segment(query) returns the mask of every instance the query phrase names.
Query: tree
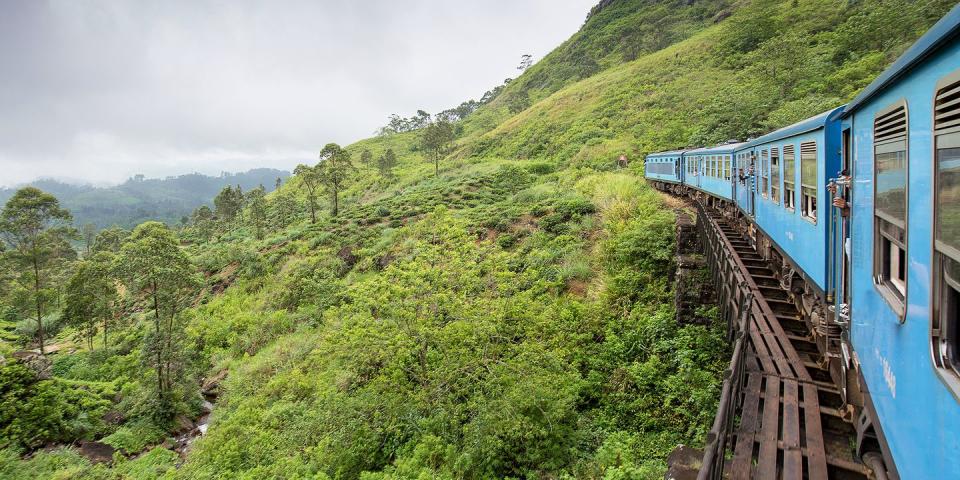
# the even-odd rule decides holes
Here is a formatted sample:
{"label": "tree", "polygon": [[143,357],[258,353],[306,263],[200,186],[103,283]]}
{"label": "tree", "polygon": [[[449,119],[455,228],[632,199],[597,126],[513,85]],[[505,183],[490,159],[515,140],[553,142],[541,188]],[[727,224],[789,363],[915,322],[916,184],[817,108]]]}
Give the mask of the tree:
{"label": "tree", "polygon": [[308,204],[311,216],[311,223],[316,223],[317,194],[320,187],[320,180],[317,173],[317,167],[311,167],[300,163],[295,169],[294,173],[300,180],[301,184],[306,192]]}
{"label": "tree", "polygon": [[275,183],[275,190],[279,189],[281,187],[282,183],[282,179],[279,177],[277,177]]}
{"label": "tree", "polygon": [[266,193],[263,185],[250,191],[248,195],[249,221],[253,226],[255,230],[255,235],[258,240],[263,239],[267,218],[267,203],[265,198]]}
{"label": "tree", "polygon": [[278,194],[273,195],[268,204],[269,208],[269,219],[272,227],[278,229],[283,228],[291,224],[294,220],[297,214],[297,205],[291,194]]}
{"label": "tree", "polygon": [[214,198],[214,202],[216,214],[219,218],[225,221],[232,221],[240,212],[244,205],[244,198],[242,190],[239,185],[235,189],[228,185],[222,189],[220,193]]}
{"label": "tree", "polygon": [[419,108],[414,116],[411,117],[410,120],[412,124],[412,130],[420,129],[428,126],[431,122],[431,115],[427,112]]}
{"label": "tree", "polygon": [[521,61],[517,69],[521,71],[525,70],[533,64],[532,55],[528,54],[521,55]]}
{"label": "tree", "polygon": [[530,106],[530,101],[528,93],[526,90],[520,90],[513,92],[506,98],[506,102],[508,110],[511,114],[515,114],[524,110]]}
{"label": "tree", "polygon": [[364,149],[360,156],[360,160],[361,164],[365,165],[369,165],[371,164],[373,160],[373,156],[372,152],[368,149]]}
{"label": "tree", "polygon": [[77,238],[76,230],[68,226],[72,218],[68,211],[61,208],[57,198],[34,187],[26,187],[19,190],[9,199],[0,215],[0,234],[10,249],[4,254],[19,270],[18,281],[29,292],[31,308],[35,317],[40,353],[44,353],[44,339],[43,317],[48,310],[50,300],[57,294],[50,284],[51,271],[59,260],[69,255],[69,240]]}
{"label": "tree", "polygon": [[396,156],[392,149],[388,149],[384,154],[378,157],[377,166],[380,173],[384,178],[391,178],[393,175],[393,169],[396,165]]}
{"label": "tree", "polygon": [[349,182],[351,174],[356,170],[348,152],[335,143],[328,143],[320,153],[320,162],[316,167],[318,180],[331,196],[331,216],[337,217],[339,210],[339,195],[343,187]]}
{"label": "tree", "polygon": [[66,307],[65,311],[68,321],[82,330],[87,339],[91,351],[98,323],[103,327],[103,346],[107,347],[107,339],[108,323],[113,317],[118,300],[117,289],[110,271],[113,255],[102,252],[97,254],[91,259],[80,262],[67,284],[66,291]]}
{"label": "tree", "polygon": [[213,232],[215,224],[215,216],[213,211],[206,205],[202,205],[193,211],[190,220],[192,224],[203,238],[208,238]]}
{"label": "tree", "polygon": [[430,124],[424,131],[421,138],[422,147],[434,164],[435,168],[435,175],[439,175],[439,163],[450,151],[455,135],[453,124],[445,120],[441,119]]}
{"label": "tree", "polygon": [[170,395],[174,386],[174,367],[177,356],[176,319],[179,312],[188,304],[200,282],[194,267],[187,256],[181,249],[176,235],[162,223],[151,221],[142,224],[135,228],[127,242],[123,246],[115,265],[124,278],[130,292],[145,294],[153,309],[154,329],[145,340],[145,361],[156,373],[156,391],[160,408],[157,413],[164,415],[171,413],[172,400]]}
{"label": "tree", "polygon": [[89,223],[85,223],[82,228],[82,235],[85,245],[85,254],[90,256],[92,249],[97,233],[96,225]]}

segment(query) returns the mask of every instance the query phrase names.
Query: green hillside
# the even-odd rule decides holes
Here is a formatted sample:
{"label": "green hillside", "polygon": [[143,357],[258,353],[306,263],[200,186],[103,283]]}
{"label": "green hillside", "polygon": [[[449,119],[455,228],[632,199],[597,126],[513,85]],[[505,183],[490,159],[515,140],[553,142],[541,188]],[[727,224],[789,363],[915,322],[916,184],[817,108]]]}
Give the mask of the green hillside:
{"label": "green hillside", "polygon": [[[604,0],[570,39],[501,90],[497,97],[453,126],[456,137],[436,176],[424,145],[425,129],[365,139],[346,148],[356,166],[341,194],[339,215],[330,215],[328,196],[320,196],[318,220],[311,223],[308,202],[309,171],[295,176],[264,199],[251,199],[238,214],[210,221],[198,209],[189,225],[172,232],[147,223],[119,249],[109,247],[83,265],[68,257],[56,267],[60,278],[75,278],[102,262],[112,279],[123,286],[104,346],[101,326],[85,327],[83,314],[53,307],[46,318],[53,378],[41,380],[14,361],[0,366],[0,382],[6,399],[0,408],[0,478],[457,478],[663,478],[666,457],[678,444],[701,445],[713,416],[728,355],[723,325],[677,325],[673,303],[673,227],[678,203],[648,188],[642,179],[640,158],[645,152],[756,135],[835,106],[851,98],[951,6],[953,2],[893,0],[694,1]],[[5,328],[0,354],[29,346],[34,337],[27,293],[12,268],[0,271],[0,317]],[[181,289],[160,299],[183,308],[155,308],[153,288],[139,283],[149,251],[135,248],[150,234],[182,244],[157,263]],[[178,427],[202,415],[203,392],[214,404],[208,431],[181,454]],[[92,463],[76,447],[80,440],[98,440],[117,449],[112,465]],[[397,158],[391,172],[376,164],[389,149]],[[628,169],[615,167],[620,152],[634,160]],[[700,314],[713,319],[717,312],[706,304]]]}

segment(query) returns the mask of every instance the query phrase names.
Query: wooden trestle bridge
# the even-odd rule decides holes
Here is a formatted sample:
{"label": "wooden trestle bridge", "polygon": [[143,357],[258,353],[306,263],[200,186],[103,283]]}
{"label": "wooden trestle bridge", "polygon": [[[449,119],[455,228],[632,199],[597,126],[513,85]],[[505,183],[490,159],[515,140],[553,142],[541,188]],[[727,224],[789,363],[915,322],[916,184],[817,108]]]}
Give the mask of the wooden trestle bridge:
{"label": "wooden trestle bridge", "polygon": [[802,317],[780,280],[754,248],[748,237],[741,234],[738,225],[711,208],[695,202],[697,210],[697,230],[712,277],[722,315],[728,323],[728,335],[734,346],[729,367],[725,374],[719,408],[709,435],[698,479],[861,479],[870,478],[872,472],[854,457],[852,449],[856,431],[840,409],[843,403],[838,388],[833,382],[811,333],[812,324]]}

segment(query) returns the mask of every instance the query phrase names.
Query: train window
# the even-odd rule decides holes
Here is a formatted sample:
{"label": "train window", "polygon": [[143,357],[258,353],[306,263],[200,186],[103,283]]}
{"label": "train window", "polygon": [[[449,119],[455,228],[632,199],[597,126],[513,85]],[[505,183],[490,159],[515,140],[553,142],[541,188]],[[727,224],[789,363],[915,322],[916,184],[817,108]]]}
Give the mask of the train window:
{"label": "train window", "polygon": [[780,204],[780,199],[779,195],[780,191],[780,176],[779,153],[777,148],[770,149],[771,173],[771,198],[775,204]]}
{"label": "train window", "polygon": [[761,170],[761,190],[762,196],[766,198],[768,195],[769,171],[769,159],[767,150],[763,150],[761,153],[761,162],[760,166]]}
{"label": "train window", "polygon": [[795,180],[796,176],[795,163],[795,147],[792,145],[786,145],[782,149],[784,170],[784,182],[783,203],[784,207],[791,210],[795,210]]}
{"label": "train window", "polygon": [[935,174],[934,187],[935,198],[933,203],[935,227],[934,236],[934,296],[931,335],[935,365],[941,370],[953,374],[945,377],[955,391],[960,390],[958,379],[960,372],[960,85],[960,71],[947,77],[948,84],[937,91],[934,108],[934,129],[935,143],[934,170]]}
{"label": "train window", "polygon": [[746,177],[749,173],[749,157],[747,153],[743,153],[741,157],[739,173],[745,178],[742,181],[742,183],[746,184]]}
{"label": "train window", "polygon": [[728,182],[731,178],[732,166],[732,156],[728,157],[723,155],[723,159],[725,168],[725,178]]}
{"label": "train window", "polygon": [[875,238],[874,255],[875,274],[877,282],[894,297],[889,299],[898,313],[902,317],[907,289],[906,267],[907,237],[906,231],[907,219],[907,115],[905,103],[900,102],[877,113],[874,124],[874,210]]}
{"label": "train window", "polygon": [[800,162],[801,206],[801,215],[810,219],[816,221],[817,217],[817,146],[816,142],[807,142],[800,145]]}

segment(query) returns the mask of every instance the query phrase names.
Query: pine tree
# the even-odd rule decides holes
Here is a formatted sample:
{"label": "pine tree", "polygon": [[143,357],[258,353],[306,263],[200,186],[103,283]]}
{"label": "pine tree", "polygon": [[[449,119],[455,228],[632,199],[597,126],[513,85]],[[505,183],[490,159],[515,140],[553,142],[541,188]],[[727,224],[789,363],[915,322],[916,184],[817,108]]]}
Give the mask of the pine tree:
{"label": "pine tree", "polygon": [[339,195],[343,187],[349,182],[351,176],[356,170],[352,163],[350,154],[345,150],[335,143],[328,143],[320,153],[320,162],[317,166],[317,176],[320,183],[331,196],[331,216],[337,217],[339,210]]}
{"label": "pine tree", "polygon": [[439,162],[450,152],[455,135],[452,123],[441,118],[427,126],[422,135],[421,142],[423,150],[427,152],[428,157],[433,161],[435,168],[435,175],[439,175]]}
{"label": "pine tree", "polygon": [[175,381],[174,368],[178,360],[176,319],[179,312],[188,305],[200,283],[195,268],[179,245],[179,241],[174,233],[160,222],[151,221],[143,223],[134,229],[128,241],[124,243],[120,256],[115,263],[131,292],[142,292],[146,294],[153,312],[154,328],[146,338],[144,348],[144,362],[156,372],[157,392],[160,408],[158,413],[166,416],[171,413],[172,401],[170,397]]}
{"label": "pine tree", "polygon": [[266,194],[264,187],[260,186],[259,188],[254,189],[248,194],[249,214],[249,222],[254,226],[256,239],[263,239],[264,235],[264,230],[267,220],[267,203],[265,198]]}
{"label": "pine tree", "polygon": [[385,178],[393,178],[393,169],[396,165],[396,156],[392,149],[388,149],[385,153],[378,158],[377,165],[380,175]]}
{"label": "pine tree", "polygon": [[371,165],[373,160],[373,156],[372,152],[368,149],[364,149],[360,156],[360,160],[361,164],[367,166]]}
{"label": "pine tree", "polygon": [[320,187],[320,180],[317,174],[317,167],[311,167],[300,163],[295,169],[294,173],[300,180],[300,182],[306,193],[308,205],[311,217],[311,223],[316,223],[317,194]]}
{"label": "pine tree", "polygon": [[118,300],[117,290],[110,272],[111,254],[100,252],[92,258],[80,262],[67,284],[66,289],[66,306],[65,313],[69,322],[81,329],[88,341],[89,349],[93,350],[93,341],[98,324],[102,325],[103,331],[103,345],[107,347],[107,335],[108,323],[113,317]]}
{"label": "pine tree", "polygon": [[76,230],[68,226],[72,218],[68,211],[61,208],[57,198],[34,187],[27,187],[17,191],[8,201],[0,214],[0,232],[9,249],[3,254],[10,263],[19,268],[15,275],[25,291],[29,292],[29,302],[37,327],[36,333],[40,354],[44,353],[45,336],[43,318],[56,298],[57,294],[52,281],[58,261],[76,256],[68,241],[79,238]]}

